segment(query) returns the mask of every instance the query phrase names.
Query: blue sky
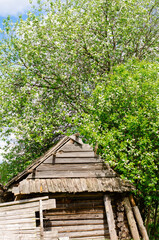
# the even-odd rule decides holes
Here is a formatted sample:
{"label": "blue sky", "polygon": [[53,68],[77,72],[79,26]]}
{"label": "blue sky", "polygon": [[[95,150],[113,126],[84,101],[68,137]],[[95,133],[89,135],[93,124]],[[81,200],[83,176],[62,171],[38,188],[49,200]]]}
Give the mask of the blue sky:
{"label": "blue sky", "polygon": [[[0,0],[0,15],[1,17],[5,17],[9,15],[16,17],[19,14],[23,14],[29,9],[31,5],[30,6],[29,0]],[[33,0],[34,4],[36,1],[37,0]]]}
{"label": "blue sky", "polygon": [[[2,28],[2,23],[4,18],[6,18],[9,14],[13,21],[16,21],[18,19],[18,15],[20,15],[20,13],[23,17],[24,18],[26,17],[25,13],[31,8],[31,6],[29,2],[29,0],[0,0],[0,28]],[[3,147],[5,144],[6,143],[1,140],[0,141],[0,147]],[[3,151],[0,148],[0,163],[2,160],[2,155],[1,155]],[[33,3],[36,3],[36,0],[33,0]],[[11,137],[14,138],[14,136]]]}
{"label": "blue sky", "polygon": [[[30,5],[29,0],[0,0],[0,28],[2,28],[2,23],[4,18],[6,18],[9,14],[14,22],[15,21],[18,19],[18,15],[22,14],[24,18],[25,17],[25,13],[31,8],[31,3]],[[36,3],[36,0],[33,0],[33,3]]]}

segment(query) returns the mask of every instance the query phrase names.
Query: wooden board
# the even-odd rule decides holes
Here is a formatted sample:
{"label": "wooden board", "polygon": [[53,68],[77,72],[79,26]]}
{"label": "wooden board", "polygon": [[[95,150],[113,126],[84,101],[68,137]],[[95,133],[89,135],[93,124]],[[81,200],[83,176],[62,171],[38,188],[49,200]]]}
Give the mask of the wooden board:
{"label": "wooden board", "polygon": [[100,230],[86,231],[88,230],[79,232],[73,232],[59,233],[59,237],[65,237],[74,238],[81,237],[85,237],[86,240],[88,236],[89,237],[100,236],[104,235],[102,236],[106,235],[104,236],[109,237],[109,233],[108,230],[103,229],[105,230]]}
{"label": "wooden board", "polygon": [[93,151],[93,149],[90,145],[86,144],[81,144],[83,145],[79,144],[78,145],[72,144],[66,144],[68,145],[64,145],[61,149],[60,147],[60,151],[67,152],[88,152]]}
{"label": "wooden board", "polygon": [[[0,208],[0,218],[3,214],[4,213],[7,217],[7,215],[11,215],[15,212],[16,213],[17,211],[17,215],[19,212],[24,212],[24,210],[26,214],[27,210],[29,212],[34,211],[34,212],[39,210],[39,203],[37,202],[30,202],[32,203],[28,203],[8,206],[6,207]],[[56,204],[55,199],[48,199],[43,202],[43,208],[44,210],[54,208],[56,207]]]}
{"label": "wooden board", "polygon": [[82,164],[78,164],[72,163],[74,164],[42,164],[35,170],[40,171],[63,171],[67,170],[72,171],[76,170],[77,171],[89,171],[87,170],[91,171],[92,169],[92,171],[99,170],[104,170],[104,166],[106,170],[106,165],[105,165],[102,163],[98,163]]}
{"label": "wooden board", "polygon": [[104,202],[106,214],[108,223],[110,238],[112,240],[118,240],[116,229],[115,223],[113,210],[111,202],[111,199],[109,195],[104,195]]}
{"label": "wooden board", "polygon": [[86,158],[87,157],[91,158],[96,157],[95,153],[92,151],[90,152],[60,152],[56,153],[56,158],[60,157],[61,159],[61,157],[70,158],[76,157],[77,159],[77,157],[82,158],[82,157]]}
{"label": "wooden board", "polygon": [[75,163],[79,164],[77,163],[99,163],[104,161],[100,158],[94,157],[81,157],[83,158],[77,157],[63,157],[53,158],[53,155],[49,157],[43,162],[46,163],[54,164],[59,163],[59,164],[61,163],[62,164]]}
{"label": "wooden board", "polygon": [[115,173],[111,172],[108,170],[103,171],[99,170],[95,171],[71,171],[67,170],[63,171],[53,171],[55,170],[49,171],[38,171],[38,170],[33,174],[29,174],[27,178],[30,179],[43,178],[41,179],[52,178],[98,178],[102,177],[102,178],[106,177],[110,178],[111,177],[115,177],[116,175]]}

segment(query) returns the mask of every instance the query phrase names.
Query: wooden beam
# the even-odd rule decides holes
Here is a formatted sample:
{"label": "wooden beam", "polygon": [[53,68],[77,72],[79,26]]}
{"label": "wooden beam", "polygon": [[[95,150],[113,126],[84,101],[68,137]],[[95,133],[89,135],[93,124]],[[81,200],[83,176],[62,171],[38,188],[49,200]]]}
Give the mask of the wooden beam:
{"label": "wooden beam", "polygon": [[110,239],[113,240],[118,240],[117,234],[116,231],[115,222],[114,218],[113,211],[111,203],[111,199],[110,196],[106,195],[104,195],[104,202],[106,213],[107,220],[109,229]]}
{"label": "wooden beam", "polygon": [[40,212],[39,210],[40,216],[40,236],[41,238],[39,239],[43,239],[44,234],[44,230],[43,219],[43,211],[42,200],[39,201],[39,206],[40,210],[39,208]]}
{"label": "wooden beam", "polygon": [[134,240],[140,240],[140,238],[137,227],[134,217],[128,197],[125,197],[123,202],[124,204],[125,209],[129,225],[131,233],[131,234]]}
{"label": "wooden beam", "polygon": [[139,210],[137,206],[136,205],[136,204],[132,195],[129,196],[131,197],[129,197],[132,208],[136,219],[138,224],[139,229],[143,238],[143,240],[149,240],[149,239],[145,226],[144,226],[142,218]]}
{"label": "wooden beam", "polygon": [[16,205],[20,204],[27,203],[35,202],[41,200],[46,200],[50,198],[48,196],[44,196],[46,197],[34,198],[25,200],[13,201],[5,203],[1,203],[0,206],[0,207],[9,206]]}

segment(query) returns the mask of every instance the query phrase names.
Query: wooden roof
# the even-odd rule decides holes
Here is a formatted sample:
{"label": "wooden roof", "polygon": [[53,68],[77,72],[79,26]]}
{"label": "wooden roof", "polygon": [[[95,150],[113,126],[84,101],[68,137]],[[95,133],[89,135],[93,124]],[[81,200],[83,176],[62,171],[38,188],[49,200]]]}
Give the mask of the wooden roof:
{"label": "wooden roof", "polygon": [[82,142],[76,135],[73,135],[69,137],[64,137],[57,145],[51,148],[48,152],[38,159],[24,171],[12,179],[6,186],[8,190],[13,192],[15,195],[19,194],[42,193],[53,193],[66,192],[70,193],[83,192],[124,192],[133,190],[133,185],[129,181],[125,181],[118,177],[116,173],[110,168],[109,164],[104,163],[104,162],[100,157],[95,154],[91,146]]}

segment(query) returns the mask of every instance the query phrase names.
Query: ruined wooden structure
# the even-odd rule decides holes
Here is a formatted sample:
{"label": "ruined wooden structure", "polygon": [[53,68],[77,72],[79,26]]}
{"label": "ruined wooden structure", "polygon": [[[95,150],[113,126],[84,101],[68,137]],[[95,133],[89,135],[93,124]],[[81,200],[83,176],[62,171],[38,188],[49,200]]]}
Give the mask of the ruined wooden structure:
{"label": "ruined wooden structure", "polygon": [[[112,239],[110,240],[125,239],[140,239],[142,236],[144,240],[149,240],[142,235],[145,230],[143,224],[138,224],[138,221],[130,205],[129,196],[134,187],[129,181],[124,181],[95,153],[90,145],[84,144],[77,134],[69,137],[64,137],[57,145],[53,147],[24,171],[12,179],[6,186],[8,194],[12,195],[13,200],[22,201],[33,198],[39,198],[47,196],[51,199],[56,199],[56,208],[53,206],[46,209],[38,207],[38,211],[34,211],[35,225],[35,232],[37,228],[37,239],[82,240],[97,240]],[[38,233],[41,228],[41,234]]]}
{"label": "ruined wooden structure", "polygon": [[56,208],[55,199],[48,199],[48,197],[43,197],[41,198],[37,198],[25,200],[9,202],[0,204],[0,239],[7,240],[7,239],[14,240],[22,239],[31,240],[39,239],[43,238],[43,237],[47,239],[48,237],[52,239],[54,239],[51,237],[57,237],[57,232],[54,231],[51,235],[49,235],[43,231],[43,221],[41,217],[39,221],[39,226],[36,226],[36,217],[37,213],[42,210],[43,211],[48,209],[52,209]]}

